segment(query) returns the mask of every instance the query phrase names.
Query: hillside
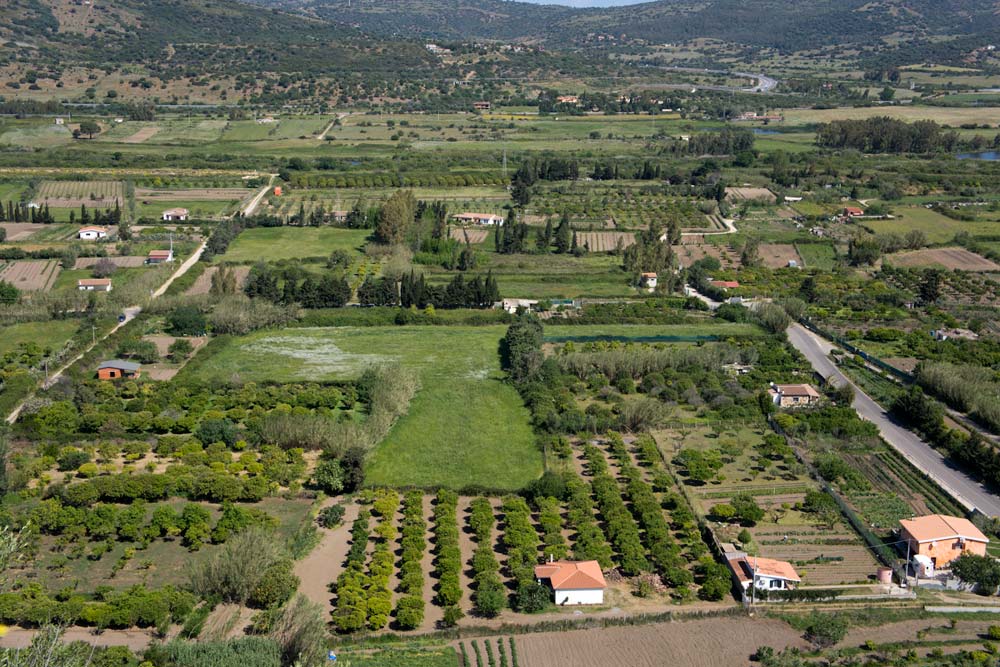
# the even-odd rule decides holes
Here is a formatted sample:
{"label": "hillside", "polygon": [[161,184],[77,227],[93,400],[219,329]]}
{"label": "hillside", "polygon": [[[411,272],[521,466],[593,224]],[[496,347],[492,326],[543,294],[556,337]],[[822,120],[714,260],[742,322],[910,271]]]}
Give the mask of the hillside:
{"label": "hillside", "polygon": [[249,0],[267,6],[274,6],[385,35],[417,35],[429,38],[546,41],[549,46],[598,42],[602,44],[641,41],[653,43],[676,42],[705,37],[751,46],[801,50],[823,45],[853,43],[862,44],[890,36],[920,40],[933,36],[995,35],[1000,28],[1000,4],[995,0],[814,0],[799,3],[791,0],[706,0],[664,0],[629,6],[585,9],[493,0],[396,0],[389,9],[386,3],[373,0]]}

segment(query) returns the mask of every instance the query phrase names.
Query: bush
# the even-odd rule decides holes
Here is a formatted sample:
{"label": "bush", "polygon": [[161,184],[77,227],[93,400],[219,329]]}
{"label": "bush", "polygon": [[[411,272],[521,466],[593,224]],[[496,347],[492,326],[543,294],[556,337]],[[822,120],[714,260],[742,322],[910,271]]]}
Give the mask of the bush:
{"label": "bush", "polygon": [[57,460],[58,469],[65,472],[77,470],[83,465],[91,461],[91,456],[88,452],[75,448],[67,447],[61,451]]}
{"label": "bush", "polygon": [[321,510],[317,517],[317,523],[324,528],[335,528],[341,524],[345,513],[345,509],[343,505],[332,505]]}
{"label": "bush", "polygon": [[806,638],[818,647],[825,648],[833,645],[845,638],[848,628],[848,620],[841,615],[825,615],[813,611],[806,629]]}
{"label": "bush", "polygon": [[187,358],[193,351],[193,346],[189,340],[181,338],[172,342],[168,348],[168,352],[171,358],[175,362],[180,362]]}
{"label": "bush", "polygon": [[281,561],[270,566],[262,575],[251,592],[248,602],[251,606],[267,609],[280,606],[290,599],[299,586],[300,580],[292,571],[293,565],[291,559]]}
{"label": "bush", "polygon": [[88,462],[80,466],[77,471],[78,476],[85,478],[89,478],[96,477],[99,473],[98,465],[92,462]]}
{"label": "bush", "polygon": [[176,308],[171,312],[167,319],[168,327],[170,333],[180,336],[192,336],[203,335],[207,330],[207,322],[205,316],[197,307],[184,305]]}
{"label": "bush", "polygon": [[516,610],[524,613],[535,613],[540,612],[547,608],[550,603],[551,595],[549,589],[545,586],[536,582],[530,582],[521,585],[517,591],[515,599],[515,606]]}
{"label": "bush", "polygon": [[343,470],[339,462],[331,459],[324,459],[319,462],[316,467],[313,474],[313,481],[318,488],[331,495],[336,495],[343,491],[344,487]]}

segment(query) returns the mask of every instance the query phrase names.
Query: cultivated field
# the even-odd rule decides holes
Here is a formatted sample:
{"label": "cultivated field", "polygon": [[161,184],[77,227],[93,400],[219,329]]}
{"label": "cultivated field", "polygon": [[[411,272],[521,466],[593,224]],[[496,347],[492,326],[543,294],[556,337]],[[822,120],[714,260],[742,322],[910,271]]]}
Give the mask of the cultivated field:
{"label": "cultivated field", "polygon": [[964,231],[974,236],[995,234],[997,223],[983,220],[970,222],[954,220],[936,211],[919,206],[896,207],[894,214],[896,218],[885,220],[864,220],[861,224],[876,233],[888,233],[892,232],[903,234],[914,229],[923,231],[930,243],[946,243],[952,241],[956,234]]}
{"label": "cultivated field", "polygon": [[74,265],[73,269],[83,269],[90,268],[105,260],[109,261],[119,268],[136,268],[144,266],[146,258],[145,256],[112,256],[107,258],[95,257],[90,257],[78,258]]}
{"label": "cultivated field", "polygon": [[218,257],[219,261],[238,263],[252,263],[263,260],[301,259],[307,257],[325,257],[335,250],[345,250],[359,254],[370,232],[366,230],[360,230],[325,227],[314,228],[282,227],[248,229],[239,235],[233,242],[226,253]]}
{"label": "cultivated field", "polygon": [[245,188],[204,188],[182,189],[160,189],[136,188],[135,193],[136,199],[145,202],[199,201],[234,200],[242,200],[255,192]]}
{"label": "cultivated field", "polygon": [[17,261],[7,264],[0,272],[0,280],[8,282],[21,291],[47,291],[52,288],[60,272],[59,262],[55,260],[43,260],[29,261]]}
{"label": "cultivated field", "polygon": [[895,266],[911,268],[926,267],[941,267],[952,270],[959,270],[981,272],[993,272],[1000,271],[1000,265],[986,258],[960,247],[950,247],[946,248],[926,249],[914,251],[897,253],[887,256],[885,260]]}
{"label": "cultivated field", "polygon": [[6,241],[10,242],[23,241],[27,240],[36,233],[46,228],[48,225],[32,223],[0,223],[0,227],[6,231]]}
{"label": "cultivated field", "polygon": [[800,256],[795,246],[790,244],[760,244],[759,249],[759,253],[762,263],[769,268],[781,268],[788,267],[790,262],[794,262],[799,266],[803,266],[803,260]]}
{"label": "cultivated field", "polygon": [[43,203],[55,208],[72,208],[84,205],[91,208],[110,208],[124,203],[124,184],[119,181],[43,181],[38,188],[35,200],[39,203]]}
{"label": "cultivated field", "polygon": [[725,189],[727,197],[735,201],[764,201],[768,203],[776,203],[776,195],[767,188],[743,187],[728,187]]}
{"label": "cultivated field", "polygon": [[610,252],[615,250],[619,247],[623,249],[635,244],[635,233],[631,232],[577,232],[578,244],[583,246],[593,252]]}
{"label": "cultivated field", "polygon": [[144,142],[156,135],[160,129],[155,126],[150,126],[138,130],[133,134],[122,140],[122,143],[131,144],[139,144]]}
{"label": "cultivated field", "polygon": [[704,236],[683,236],[680,245],[672,246],[678,260],[682,266],[688,266],[701,259],[709,256],[718,259],[724,269],[736,269],[741,267],[740,254],[732,245],[721,245],[704,242]]}
{"label": "cultivated field", "polygon": [[450,232],[450,237],[463,243],[469,243],[474,245],[484,243],[489,236],[490,231],[486,229],[451,227]]}
{"label": "cultivated field", "polygon": [[516,642],[521,664],[531,667],[606,667],[610,665],[627,665],[631,667],[662,667],[668,663],[688,667],[745,667],[751,655],[761,646],[770,646],[778,649],[791,646],[805,647],[800,634],[784,623],[776,620],[720,617],[713,619],[694,620],[675,623],[518,635]]}
{"label": "cultivated field", "polygon": [[911,122],[918,120],[932,120],[939,123],[957,126],[966,123],[982,124],[987,123],[993,125],[1000,123],[1000,107],[949,108],[945,107],[910,106],[876,106],[863,108],[807,109],[789,109],[784,112],[787,124],[791,125],[824,122],[843,119],[863,119],[873,117],[887,116]]}
{"label": "cultivated field", "polygon": [[474,483],[493,488],[517,489],[541,473],[541,456],[535,445],[527,411],[513,387],[502,381],[497,349],[506,327],[430,327],[410,326],[386,328],[349,328],[293,329],[280,332],[261,332],[226,342],[203,362],[189,365],[184,372],[212,381],[333,381],[355,378],[370,365],[397,362],[418,372],[421,385],[408,410],[374,452],[365,477],[371,484],[391,486],[426,486],[445,485],[456,489]]}
{"label": "cultivated field", "polygon": [[[209,294],[211,287],[212,276],[219,270],[219,267],[214,266],[206,268],[185,293],[187,295],[194,295]],[[251,267],[247,266],[236,266],[231,269],[236,279],[237,285],[240,289],[245,282]]]}

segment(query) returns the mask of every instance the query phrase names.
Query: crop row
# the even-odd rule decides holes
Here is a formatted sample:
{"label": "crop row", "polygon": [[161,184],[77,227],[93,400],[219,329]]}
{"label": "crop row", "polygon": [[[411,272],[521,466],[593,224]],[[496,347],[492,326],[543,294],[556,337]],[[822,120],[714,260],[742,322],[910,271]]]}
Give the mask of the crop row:
{"label": "crop row", "polygon": [[476,498],[471,502],[469,524],[476,537],[477,545],[472,558],[473,580],[475,589],[474,602],[477,611],[485,616],[494,616],[506,606],[506,596],[503,584],[499,576],[499,566],[492,547],[492,531],[495,524],[495,518],[489,501],[484,498]]}
{"label": "crop row", "polygon": [[357,632],[365,627],[367,616],[367,608],[365,588],[366,582],[364,567],[370,533],[370,523],[371,515],[369,510],[363,508],[352,526],[351,533],[351,545],[347,556],[346,565],[336,582],[337,601],[333,616],[334,625],[341,632]]}
{"label": "crop row", "polygon": [[573,547],[573,557],[578,560],[597,560],[604,570],[613,566],[613,551],[594,516],[595,505],[593,501],[589,484],[577,478],[573,478],[567,483],[568,503],[567,518],[576,531]]}
{"label": "crop row", "polygon": [[537,563],[540,540],[531,520],[531,512],[525,500],[519,496],[509,496],[502,503],[505,520],[505,530],[503,534],[503,541],[507,551],[507,567],[511,577],[519,587],[534,582],[534,568]]}
{"label": "crop row", "polygon": [[426,545],[425,534],[426,528],[423,516],[423,497],[421,491],[410,491],[404,497],[401,537],[402,553],[400,563],[400,590],[403,594],[397,602],[396,609],[396,620],[402,629],[414,629],[422,624],[424,616],[424,606],[423,595],[424,576],[422,566],[422,558]]}
{"label": "crop row", "polygon": [[619,567],[625,575],[633,576],[650,569],[650,564],[646,557],[640,533],[636,522],[623,501],[618,483],[609,473],[604,457],[600,450],[592,445],[587,445],[585,453],[593,478],[591,485],[597,505],[604,519],[608,536],[619,557]]}
{"label": "crop row", "polygon": [[551,559],[561,560],[567,556],[568,550],[565,538],[562,533],[563,523],[560,504],[555,498],[543,497],[536,500],[539,512],[539,524],[542,530],[543,554],[546,560]]}
{"label": "crop row", "polygon": [[435,542],[436,574],[438,581],[438,589],[436,597],[437,604],[444,607],[450,607],[458,604],[461,599],[460,573],[462,565],[459,543],[459,534],[456,515],[458,496],[453,492],[443,489],[438,492],[433,515]]}

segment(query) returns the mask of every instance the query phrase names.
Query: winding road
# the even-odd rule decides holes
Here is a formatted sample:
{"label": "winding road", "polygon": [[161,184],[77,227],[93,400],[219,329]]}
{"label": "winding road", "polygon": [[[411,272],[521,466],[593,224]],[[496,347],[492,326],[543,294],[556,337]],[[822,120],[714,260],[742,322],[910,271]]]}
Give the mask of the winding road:
{"label": "winding road", "polygon": [[974,479],[948,462],[941,454],[911,431],[898,424],[871,398],[850,381],[830,359],[828,353],[837,346],[796,323],[791,325],[787,331],[789,342],[806,357],[815,371],[837,386],[850,385],[854,390],[855,397],[852,404],[860,417],[876,425],[882,437],[914,466],[925,473],[947,492],[970,511],[975,510],[991,516],[1000,516],[1000,498]]}

